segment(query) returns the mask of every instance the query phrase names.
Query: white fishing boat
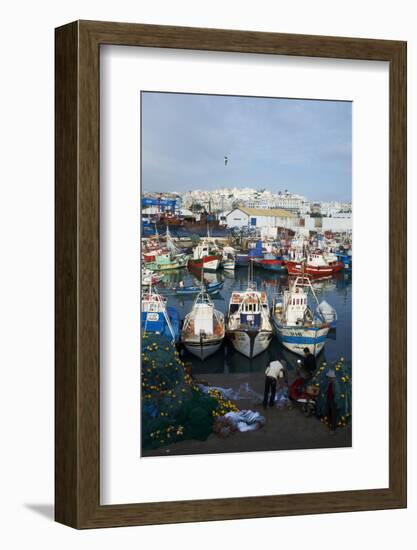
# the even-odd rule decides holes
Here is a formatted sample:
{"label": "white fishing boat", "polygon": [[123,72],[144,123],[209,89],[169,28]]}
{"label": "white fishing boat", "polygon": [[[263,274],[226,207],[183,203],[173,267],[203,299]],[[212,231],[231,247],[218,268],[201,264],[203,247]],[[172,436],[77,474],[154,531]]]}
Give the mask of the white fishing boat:
{"label": "white fishing boat", "polygon": [[212,301],[203,284],[201,290],[196,298],[192,308],[191,312],[186,315],[181,333],[181,338],[187,350],[194,355],[203,360],[216,352],[221,347],[225,334],[225,323],[223,313],[215,309]]}
{"label": "white fishing boat", "polygon": [[226,332],[228,337],[235,349],[250,359],[258,355],[267,349],[271,341],[273,333],[273,328],[270,320],[268,300],[265,291],[256,291],[256,283],[249,283],[247,290],[242,292],[236,291],[232,292],[229,305]]}
{"label": "white fishing boat", "polygon": [[223,255],[222,262],[221,264],[224,270],[229,271],[234,271],[236,263],[235,258],[235,251],[232,247],[228,246],[227,246],[223,248]]}
{"label": "white fishing boat", "polygon": [[331,328],[336,328],[337,320],[337,312],[327,301],[323,300],[316,308],[316,314],[322,317],[324,321],[330,324]]}
{"label": "white fishing boat", "polygon": [[233,259],[224,259],[222,262],[223,269],[229,271],[234,271],[235,269],[235,260]]}
{"label": "white fishing boat", "polygon": [[284,291],[283,295],[274,297],[272,309],[272,319],[275,330],[284,347],[299,355],[304,355],[304,348],[308,348],[310,352],[316,356],[320,353],[324,346],[327,335],[330,329],[330,325],[322,316],[314,314],[308,303],[308,294],[311,293],[318,306],[318,302],[309,277],[297,277],[287,290]]}
{"label": "white fishing boat", "polygon": [[229,271],[234,271],[235,269],[235,257],[230,254],[226,254],[228,255],[223,255],[222,264],[223,269]]}

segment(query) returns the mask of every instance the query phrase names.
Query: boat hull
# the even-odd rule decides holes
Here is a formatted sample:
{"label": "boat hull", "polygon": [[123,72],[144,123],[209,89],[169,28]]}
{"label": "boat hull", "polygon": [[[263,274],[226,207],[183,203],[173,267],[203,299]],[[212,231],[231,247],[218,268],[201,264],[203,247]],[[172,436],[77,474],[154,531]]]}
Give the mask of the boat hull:
{"label": "boat hull", "polygon": [[214,272],[219,269],[222,257],[219,255],[209,255],[199,259],[189,259],[188,264],[189,268],[194,269],[204,269],[204,271]]}
{"label": "boat hull", "polygon": [[250,331],[243,329],[235,329],[233,330],[228,330],[227,335],[234,348],[242,354],[251,359],[264,352],[268,347],[271,341],[273,333],[270,331],[263,330],[257,331]]}
{"label": "boat hull", "polygon": [[[189,287],[185,287],[181,288],[179,287],[171,289],[159,289],[159,292],[164,295],[178,295],[182,296],[191,295],[196,295],[201,291],[201,287],[197,286],[191,286]],[[217,282],[215,283],[209,283],[205,288],[206,292],[210,295],[217,294],[223,288],[224,284],[223,282]]]}
{"label": "boat hull", "polygon": [[225,262],[224,260],[222,265],[224,270],[233,271],[235,270],[235,261],[233,260],[226,260]]}
{"label": "boat hull", "polygon": [[235,263],[236,267],[247,267],[249,263],[249,258],[247,254],[237,254],[235,258]]}
{"label": "boat hull", "polygon": [[257,256],[249,254],[237,254],[235,257],[235,263],[236,267],[248,267],[250,261],[254,261],[262,256]]}
{"label": "boat hull", "polygon": [[335,273],[339,271],[343,268],[342,262],[338,262],[331,266],[323,267],[318,267],[300,263],[296,262],[288,261],[286,265],[288,270],[288,274],[293,275],[308,275],[314,277],[320,278],[325,277],[331,277]]}
{"label": "boat hull", "polygon": [[223,339],[217,339],[213,340],[203,340],[202,342],[186,340],[182,340],[185,347],[189,352],[203,361],[203,360],[217,352],[220,348],[222,344]]}
{"label": "boat hull", "polygon": [[304,356],[304,349],[308,348],[311,353],[316,356],[321,352],[325,344],[325,341],[330,328],[328,324],[322,325],[319,327],[303,327],[287,326],[281,325],[274,317],[273,322],[275,331],[283,346],[298,355]]}
{"label": "boat hull", "polygon": [[168,261],[158,261],[158,259],[154,262],[150,262],[146,264],[146,267],[152,271],[167,271],[184,268],[187,264],[188,258],[187,256],[183,256],[171,261],[167,260]]}
{"label": "boat hull", "polygon": [[287,271],[287,268],[285,262],[281,260],[263,259],[255,259],[254,261],[255,265],[263,269],[272,271],[281,272]]}

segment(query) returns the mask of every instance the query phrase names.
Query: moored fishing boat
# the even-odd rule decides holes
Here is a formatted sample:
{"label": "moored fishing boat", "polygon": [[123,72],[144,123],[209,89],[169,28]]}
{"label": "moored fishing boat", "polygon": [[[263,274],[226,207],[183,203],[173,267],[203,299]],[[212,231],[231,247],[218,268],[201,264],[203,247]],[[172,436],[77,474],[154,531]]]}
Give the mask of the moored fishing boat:
{"label": "moored fishing boat", "polygon": [[222,264],[223,269],[229,271],[234,271],[235,269],[235,259],[233,258],[225,258],[227,259],[223,259]]}
{"label": "moored fishing boat", "polygon": [[146,268],[142,269],[142,277],[141,281],[143,285],[153,285],[161,281],[164,276],[163,273],[155,273],[150,270]]}
{"label": "moored fishing boat", "polygon": [[257,241],[249,243],[248,253],[241,252],[236,254],[235,259],[235,267],[248,267],[249,263],[256,258],[262,258],[264,253],[262,246],[262,242],[259,238]]}
{"label": "moored fishing boat", "polygon": [[166,271],[184,268],[187,266],[188,258],[186,254],[173,255],[172,253],[168,252],[168,253],[159,255],[155,257],[155,261],[146,263],[147,268],[153,271]]}
{"label": "moored fishing boat", "polygon": [[188,351],[202,360],[215,353],[221,347],[225,334],[225,325],[223,313],[215,309],[212,301],[203,285],[202,285],[199,293],[196,298],[191,311],[186,315],[181,332],[181,340]]}
{"label": "moored fishing boat", "polygon": [[272,254],[266,254],[261,258],[254,258],[254,265],[261,268],[272,271],[285,272],[287,271],[286,261],[280,256],[275,256]]}
{"label": "moored fishing boat", "polygon": [[255,283],[249,283],[247,290],[242,292],[234,291],[231,295],[228,312],[227,324],[226,329],[228,337],[235,349],[250,359],[258,355],[267,349],[271,341],[273,333],[273,328],[270,319],[268,302],[266,292],[257,291]]}
{"label": "moored fishing boat", "polygon": [[335,273],[339,271],[343,268],[342,262],[336,261],[330,264],[326,261],[321,253],[316,252],[307,254],[307,258],[297,261],[288,260],[286,263],[289,275],[306,275],[314,277],[330,277]]}
{"label": "moored fishing boat", "polygon": [[204,271],[209,271],[213,272],[218,270],[220,266],[222,258],[220,251],[214,241],[207,237],[202,240],[193,250],[193,256],[188,261],[188,266],[192,269],[204,269]]}
{"label": "moored fishing boat", "polygon": [[318,304],[314,290],[308,277],[297,277],[290,285],[288,289],[284,291],[283,295],[274,297],[272,308],[272,321],[276,332],[284,347],[299,355],[304,355],[304,348],[308,348],[312,354],[318,355],[325,345],[325,341],[330,328],[330,324],[326,322],[324,318],[318,314],[314,315],[308,303],[308,296],[309,290]]}
{"label": "moored fishing boat", "polygon": [[[171,288],[161,288],[160,291],[161,294],[170,295],[193,295],[198,294],[201,290],[201,286],[190,285],[188,286],[178,286]],[[223,280],[219,282],[214,282],[208,283],[205,287],[206,292],[210,295],[218,293],[223,287],[224,283]]]}
{"label": "moored fishing boat", "polygon": [[222,251],[223,255],[223,256],[221,264],[222,268],[227,271],[234,271],[236,266],[235,255],[236,252],[235,249],[229,246],[224,246]]}
{"label": "moored fishing boat", "polygon": [[167,249],[163,252],[155,253],[154,260],[146,263],[147,268],[153,271],[165,271],[184,268],[187,264],[189,256],[178,249],[175,245],[170,234],[169,228],[167,227],[166,235]]}
{"label": "moored fishing boat", "polygon": [[322,317],[325,322],[329,323],[331,328],[336,328],[337,320],[337,312],[327,301],[323,300],[316,308],[316,314]]}
{"label": "moored fishing boat", "polygon": [[149,288],[142,294],[141,317],[141,325],[143,333],[153,333],[160,334],[175,342],[179,341],[180,331],[180,320],[178,312],[175,308],[166,306],[166,299],[153,289],[151,284]]}
{"label": "moored fishing boat", "polygon": [[350,255],[346,253],[337,253],[335,254],[340,262],[342,262],[343,266],[343,271],[348,272],[352,272],[352,255]]}

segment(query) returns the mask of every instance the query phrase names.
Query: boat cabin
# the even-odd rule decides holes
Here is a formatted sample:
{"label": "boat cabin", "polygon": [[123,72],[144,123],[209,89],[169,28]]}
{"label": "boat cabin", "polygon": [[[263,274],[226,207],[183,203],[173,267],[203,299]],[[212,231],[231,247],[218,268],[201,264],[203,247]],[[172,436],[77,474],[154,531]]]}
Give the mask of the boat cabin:
{"label": "boat cabin", "polygon": [[308,305],[308,295],[303,289],[297,288],[294,290],[288,290],[284,292],[284,311],[286,319],[285,320],[286,324],[293,325],[303,324],[304,322],[313,322],[313,316]]}
{"label": "boat cabin", "polygon": [[194,334],[198,336],[201,332],[206,335],[213,335],[214,329],[213,309],[214,309],[212,305],[207,303],[197,303],[194,307],[193,315],[194,325]]}
{"label": "boat cabin", "polygon": [[321,253],[310,253],[308,257],[308,264],[315,267],[328,267],[328,265],[323,256]]}
{"label": "boat cabin", "polygon": [[233,292],[231,298],[229,308],[229,316],[239,313],[239,321],[241,325],[260,327],[262,321],[261,317],[263,312],[268,313],[268,306],[266,292],[248,291],[244,293],[238,292]]}
{"label": "boat cabin", "polygon": [[218,248],[214,241],[210,238],[206,238],[193,249],[193,259],[196,260],[212,255],[214,253],[218,253]]}

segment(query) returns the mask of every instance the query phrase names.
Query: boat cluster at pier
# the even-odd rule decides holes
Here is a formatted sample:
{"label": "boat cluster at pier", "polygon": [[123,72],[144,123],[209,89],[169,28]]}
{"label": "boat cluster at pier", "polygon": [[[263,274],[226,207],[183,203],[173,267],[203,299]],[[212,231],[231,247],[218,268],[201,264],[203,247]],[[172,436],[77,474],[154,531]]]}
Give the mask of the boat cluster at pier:
{"label": "boat cluster at pier", "polygon": [[[163,235],[158,234],[142,239],[142,302],[141,317],[142,331],[164,335],[176,344],[184,346],[190,353],[202,360],[215,353],[222,345],[225,340],[246,357],[252,359],[267,349],[275,332],[283,347],[300,356],[306,347],[316,356],[323,350],[328,334],[337,324],[337,311],[325,301],[319,302],[314,289],[314,281],[331,278],[339,271],[351,272],[352,268],[351,239],[345,234],[316,234],[312,236],[291,233],[286,229],[274,239],[251,238],[245,243],[212,238],[209,233],[195,242],[186,242],[172,238],[168,225]],[[221,281],[207,281],[206,274],[222,270],[231,277],[237,269],[247,271],[247,288],[232,291],[228,305],[224,313],[215,308],[212,296],[221,292],[223,285]],[[255,270],[273,271],[288,275],[286,287],[281,293],[269,296],[264,288],[257,288],[254,276]],[[176,309],[169,304],[172,295],[179,296],[194,296],[194,301],[190,312],[182,320]],[[183,278],[173,286],[167,286],[162,283],[165,274],[175,270],[192,273],[195,279],[193,284],[186,284]]]}

